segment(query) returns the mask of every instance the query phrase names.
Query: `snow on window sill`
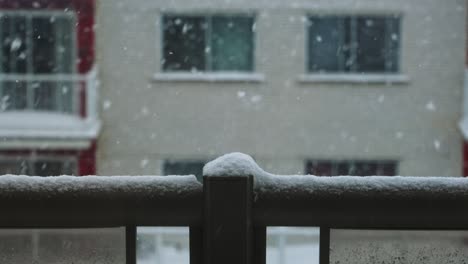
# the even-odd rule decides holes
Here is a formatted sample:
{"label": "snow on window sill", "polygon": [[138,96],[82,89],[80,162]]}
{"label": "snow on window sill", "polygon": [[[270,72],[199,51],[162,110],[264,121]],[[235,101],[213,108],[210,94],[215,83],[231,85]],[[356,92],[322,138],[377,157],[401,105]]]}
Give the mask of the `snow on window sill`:
{"label": "snow on window sill", "polygon": [[3,138],[18,139],[36,138],[66,139],[85,139],[89,140],[97,137],[101,128],[101,124],[99,120],[83,119],[77,116],[56,113],[33,111],[8,111],[4,112],[0,112],[0,124],[3,124],[0,128],[0,137]]}
{"label": "snow on window sill", "polygon": [[266,79],[263,74],[255,73],[231,72],[218,72],[208,73],[200,72],[196,73],[186,72],[166,72],[164,73],[156,73],[153,77],[153,81],[170,82],[262,82]]}
{"label": "snow on window sill", "polygon": [[348,74],[344,73],[342,74],[304,74],[299,76],[299,82],[304,83],[345,83],[368,84],[406,84],[410,82],[410,78],[406,75],[402,74]]}

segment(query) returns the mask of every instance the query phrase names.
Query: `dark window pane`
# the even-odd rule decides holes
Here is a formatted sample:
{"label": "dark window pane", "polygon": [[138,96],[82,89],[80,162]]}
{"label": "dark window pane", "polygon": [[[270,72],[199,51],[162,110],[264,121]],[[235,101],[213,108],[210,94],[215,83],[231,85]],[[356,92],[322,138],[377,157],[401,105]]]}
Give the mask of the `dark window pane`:
{"label": "dark window pane", "polygon": [[0,161],[0,175],[8,174],[19,175],[25,175],[29,173],[28,166],[28,164],[26,160],[16,159],[18,160],[6,160]]}
{"label": "dark window pane", "polygon": [[57,110],[62,112],[69,113],[73,112],[74,107],[73,104],[73,94],[74,90],[78,89],[77,85],[74,84],[76,83],[70,82],[57,82],[56,85],[59,94],[58,99],[61,106]]}
{"label": "dark window pane", "polygon": [[318,176],[332,176],[332,170],[333,166],[332,162],[322,161],[316,161],[314,162],[308,162],[306,166],[306,174],[308,174]]}
{"label": "dark window pane", "polygon": [[387,27],[386,31],[387,39],[386,45],[387,44],[385,53],[386,59],[386,67],[388,72],[399,72],[399,65],[398,63],[399,59],[400,37],[400,20],[397,16],[392,18],[387,18]]}
{"label": "dark window pane", "polygon": [[27,45],[26,34],[27,29],[26,28],[27,23],[25,17],[21,16],[10,16],[6,15],[1,17],[0,20],[1,25],[0,28],[0,34],[2,41],[2,55],[1,53],[2,61],[2,67],[1,71],[4,73],[26,73],[27,69],[27,63],[26,61],[27,57],[27,53],[26,49]]}
{"label": "dark window pane", "polygon": [[35,175],[33,176],[49,176],[70,175],[74,175],[74,166],[73,162],[65,161],[42,160],[39,160],[34,162],[34,171]]}
{"label": "dark window pane", "polygon": [[357,72],[386,72],[386,31],[386,19],[375,17],[361,17],[357,19],[357,39],[358,43],[357,56]]}
{"label": "dark window pane", "polygon": [[395,176],[397,172],[396,171],[396,164],[394,163],[390,163],[384,163],[380,164],[380,170],[379,175],[384,176]]}
{"label": "dark window pane", "polygon": [[314,17],[309,19],[309,56],[308,67],[310,72],[334,72],[343,71],[343,66],[345,59],[345,51],[346,47],[344,42],[345,34],[345,27],[344,23],[346,19],[332,16],[330,17]]}
{"label": "dark window pane", "polygon": [[165,16],[163,19],[164,44],[163,42],[163,69],[166,71],[183,71],[204,70],[206,69],[205,56],[205,39],[206,23],[205,18],[201,17],[175,16]]}
{"label": "dark window pane", "polygon": [[26,82],[13,82],[4,82],[2,87],[0,87],[2,90],[2,99],[1,97],[2,110],[23,110],[27,108],[27,93]]}
{"label": "dark window pane", "polygon": [[352,175],[352,171],[351,164],[348,162],[344,161],[342,162],[337,162],[336,165],[336,173],[333,175],[331,176],[343,176]]}
{"label": "dark window pane", "polygon": [[375,162],[354,162],[353,167],[352,175],[359,176],[373,176],[377,175],[377,163]]}
{"label": "dark window pane", "polygon": [[308,161],[306,164],[306,173],[309,174],[319,176],[374,176],[378,175],[383,176],[392,176],[396,175],[397,163],[393,161],[372,161],[374,160],[366,161],[367,160],[361,161],[333,161],[319,160],[317,161]]}
{"label": "dark window pane", "polygon": [[213,17],[212,20],[211,47],[209,47],[207,51],[211,51],[212,69],[214,71],[253,71],[253,30],[252,32],[253,21],[253,17]]}
{"label": "dark window pane", "polygon": [[74,27],[74,21],[69,17],[52,17],[48,19],[51,21],[51,25],[54,27],[55,49],[56,56],[55,59],[54,72],[63,73],[72,73],[75,65],[75,57],[73,41]]}
{"label": "dark window pane", "polygon": [[56,72],[55,63],[56,56],[55,55],[55,36],[53,26],[49,17],[36,17],[32,19],[32,23],[33,52],[33,73],[41,73],[43,74]]}
{"label": "dark window pane", "polygon": [[164,175],[195,175],[200,182],[202,180],[203,172],[203,168],[205,164],[205,162],[199,161],[173,161],[175,162],[167,161],[169,162],[165,162],[163,172]]}
{"label": "dark window pane", "polygon": [[57,110],[57,106],[58,102],[57,97],[57,91],[56,87],[57,83],[53,82],[33,82],[31,85],[33,92],[34,99],[33,106],[34,109],[43,110]]}

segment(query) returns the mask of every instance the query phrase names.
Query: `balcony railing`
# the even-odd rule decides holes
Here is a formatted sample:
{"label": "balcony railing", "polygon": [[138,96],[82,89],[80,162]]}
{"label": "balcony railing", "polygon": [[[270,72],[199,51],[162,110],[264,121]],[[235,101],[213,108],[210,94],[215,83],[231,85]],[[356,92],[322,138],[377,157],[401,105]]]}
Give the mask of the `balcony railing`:
{"label": "balcony railing", "polygon": [[28,111],[49,112],[75,115],[95,119],[97,114],[97,71],[95,67],[87,74],[0,74],[0,109],[2,112],[11,111]]}
{"label": "balcony railing", "polygon": [[[250,157],[240,154],[232,154],[221,157],[205,166],[203,186],[193,176],[109,177],[102,176],[45,178],[21,176],[0,176],[0,208],[2,212],[0,228],[81,228],[126,227],[126,263],[136,263],[136,226],[188,226],[190,230],[190,263],[236,263],[266,263],[266,227],[271,226],[311,226],[320,227],[320,264],[330,263],[330,230],[338,229],[433,230],[468,230],[468,179],[463,178],[371,177],[328,177],[271,175],[260,169]],[[448,259],[444,263],[456,263]]]}
{"label": "balcony railing", "polygon": [[55,139],[59,138],[82,139],[95,139],[100,131],[100,122],[98,116],[98,88],[97,71],[94,67],[88,74],[72,74],[26,75],[4,74],[0,75],[0,124],[0,137],[7,138],[21,139],[28,138]]}

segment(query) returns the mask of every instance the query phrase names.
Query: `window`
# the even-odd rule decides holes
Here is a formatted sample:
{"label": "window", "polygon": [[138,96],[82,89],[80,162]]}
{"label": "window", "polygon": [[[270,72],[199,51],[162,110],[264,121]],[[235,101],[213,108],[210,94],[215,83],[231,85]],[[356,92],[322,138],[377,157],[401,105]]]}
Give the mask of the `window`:
{"label": "window", "polygon": [[396,16],[359,16],[355,17],[337,16],[314,16],[309,18],[308,29],[309,33],[308,46],[309,55],[308,66],[308,72],[355,73],[394,73],[399,71],[399,54],[400,32],[400,18]]}
{"label": "window", "polygon": [[59,78],[54,79],[51,75],[74,73],[75,66],[75,19],[73,14],[61,12],[39,11],[32,12],[20,11],[0,13],[0,73],[4,76],[0,80],[0,100],[1,111],[10,110],[41,110],[65,112],[73,111],[72,102],[72,89],[70,81],[64,81]]}
{"label": "window", "polygon": [[195,175],[197,179],[201,182],[202,181],[203,173],[203,168],[206,162],[202,161],[166,161],[164,164],[163,170],[163,174],[166,175]]}
{"label": "window", "polygon": [[9,157],[0,159],[0,175],[7,174],[21,175],[44,176],[74,175],[77,175],[77,162],[74,158],[70,157],[65,158],[61,157],[43,157],[39,156],[37,157],[29,156],[23,157],[19,156],[17,157]]}
{"label": "window", "polygon": [[319,160],[314,161],[306,161],[306,174],[309,174],[319,176],[338,176],[342,175],[359,176],[395,176],[397,172],[397,162],[393,161],[337,161]]}
{"label": "window", "polygon": [[254,47],[253,38],[253,31],[254,19],[250,16],[191,16],[167,15],[163,18],[163,58],[162,67],[164,71],[198,71],[209,72],[230,71],[249,72],[253,71],[253,51]]}

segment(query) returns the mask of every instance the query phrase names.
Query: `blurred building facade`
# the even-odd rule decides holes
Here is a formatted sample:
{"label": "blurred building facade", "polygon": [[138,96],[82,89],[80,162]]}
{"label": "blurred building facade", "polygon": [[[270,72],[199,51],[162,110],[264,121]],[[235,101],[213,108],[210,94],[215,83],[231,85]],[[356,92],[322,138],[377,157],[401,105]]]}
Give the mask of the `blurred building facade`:
{"label": "blurred building facade", "polygon": [[102,175],[125,174],[177,174],[186,172],[199,173],[204,162],[227,152],[240,151],[251,154],[263,168],[274,173],[332,175],[348,174],[363,175],[377,175],[460,176],[462,172],[462,136],[458,126],[462,113],[463,96],[466,0],[441,1],[431,0],[391,1],[387,0],[303,1],[248,1],[242,0],[220,1],[120,1],[102,0],[97,3],[97,52],[101,85],[101,115],[104,126],[98,143],[97,173]]}
{"label": "blurred building facade", "polygon": [[97,117],[97,84],[94,54],[94,0],[1,0],[0,5],[0,105],[0,174],[23,174],[45,176],[51,176],[64,174],[81,175],[95,174],[95,165],[96,141],[100,128],[100,123]]}

